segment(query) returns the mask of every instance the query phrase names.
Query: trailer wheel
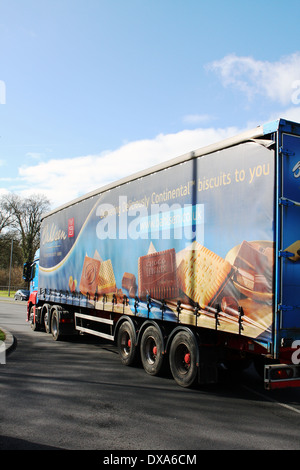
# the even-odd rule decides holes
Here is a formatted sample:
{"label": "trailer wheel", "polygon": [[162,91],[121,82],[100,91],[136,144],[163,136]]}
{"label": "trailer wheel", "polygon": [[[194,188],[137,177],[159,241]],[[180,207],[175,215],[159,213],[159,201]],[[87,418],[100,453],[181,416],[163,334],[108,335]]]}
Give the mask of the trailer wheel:
{"label": "trailer wheel", "polygon": [[121,325],[119,329],[117,337],[117,341],[118,349],[122,364],[127,365],[125,366],[130,366],[135,364],[137,358],[137,354],[136,337],[133,325],[129,321],[125,321]]}
{"label": "trailer wheel", "polygon": [[153,375],[158,375],[161,371],[163,366],[164,360],[164,350],[163,339],[161,334],[159,330],[154,326],[147,327],[142,336],[140,349],[141,353],[141,358],[144,369],[148,374]]}
{"label": "trailer wheel", "polygon": [[52,336],[55,341],[57,341],[60,339],[59,320],[59,315],[56,309],[54,309],[52,314],[51,317],[51,330]]}
{"label": "trailer wheel", "polygon": [[195,338],[191,332],[185,331],[179,331],[172,341],[169,354],[169,359],[171,372],[175,381],[182,387],[191,387],[195,384],[198,374],[197,359],[197,343]]}

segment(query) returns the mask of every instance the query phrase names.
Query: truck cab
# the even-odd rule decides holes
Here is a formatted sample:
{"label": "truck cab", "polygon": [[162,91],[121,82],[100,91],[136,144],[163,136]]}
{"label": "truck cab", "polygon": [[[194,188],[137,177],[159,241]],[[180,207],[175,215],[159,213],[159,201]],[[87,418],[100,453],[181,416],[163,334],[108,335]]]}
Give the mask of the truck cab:
{"label": "truck cab", "polygon": [[37,250],[35,254],[34,259],[32,263],[28,262],[24,263],[23,270],[23,279],[29,283],[29,289],[30,293],[28,302],[27,307],[27,321],[29,321],[30,314],[34,314],[36,305],[38,301],[37,295],[38,293],[38,284],[39,262],[39,250]]}

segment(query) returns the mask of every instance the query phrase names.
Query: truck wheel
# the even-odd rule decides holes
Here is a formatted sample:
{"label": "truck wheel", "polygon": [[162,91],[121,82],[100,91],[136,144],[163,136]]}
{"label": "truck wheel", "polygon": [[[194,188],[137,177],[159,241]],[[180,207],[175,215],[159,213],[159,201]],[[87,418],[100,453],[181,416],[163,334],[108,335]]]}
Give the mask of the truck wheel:
{"label": "truck wheel", "polygon": [[161,371],[163,366],[164,360],[164,356],[163,354],[164,350],[163,340],[159,330],[153,326],[149,326],[144,332],[142,336],[140,349],[141,353],[141,358],[144,369],[148,374],[153,375],[158,375]]}
{"label": "truck wheel", "polygon": [[31,306],[30,310],[29,319],[31,327],[31,328],[33,331],[37,331],[38,329],[38,328],[35,317],[34,306]]}
{"label": "truck wheel", "polygon": [[59,322],[59,315],[56,309],[54,309],[51,318],[51,330],[52,336],[55,341],[57,341],[60,339]]}
{"label": "truck wheel", "polygon": [[49,313],[47,310],[44,315],[44,319],[43,317],[45,331],[46,333],[50,333],[49,320]]}
{"label": "truck wheel", "polygon": [[137,357],[136,337],[135,332],[133,326],[129,321],[124,321],[126,322],[122,323],[119,329],[117,337],[117,341],[118,349],[122,364],[129,366],[134,365],[136,361]]}
{"label": "truck wheel", "polygon": [[182,387],[192,387],[196,381],[198,373],[197,360],[196,362],[197,354],[197,343],[195,338],[190,331],[179,331],[175,336],[171,344],[169,358],[171,372],[175,381]]}
{"label": "truck wheel", "polygon": [[50,327],[49,323],[50,315],[49,316],[50,310],[50,306],[49,304],[45,304],[43,308],[42,322],[44,326],[44,329],[46,333],[50,333]]}

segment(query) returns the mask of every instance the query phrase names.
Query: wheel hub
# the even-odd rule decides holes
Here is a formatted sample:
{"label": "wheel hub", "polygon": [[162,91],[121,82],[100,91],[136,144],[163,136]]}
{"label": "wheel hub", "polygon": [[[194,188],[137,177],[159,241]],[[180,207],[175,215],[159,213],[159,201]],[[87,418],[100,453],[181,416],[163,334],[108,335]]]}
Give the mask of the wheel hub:
{"label": "wheel hub", "polygon": [[184,360],[185,364],[190,365],[191,360],[191,356],[190,353],[186,353],[184,357]]}

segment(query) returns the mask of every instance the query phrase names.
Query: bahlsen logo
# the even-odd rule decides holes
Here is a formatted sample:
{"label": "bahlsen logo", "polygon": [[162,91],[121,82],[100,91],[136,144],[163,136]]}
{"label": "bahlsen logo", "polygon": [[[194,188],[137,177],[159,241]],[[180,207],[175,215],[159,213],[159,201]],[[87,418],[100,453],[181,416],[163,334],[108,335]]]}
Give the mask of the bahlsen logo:
{"label": "bahlsen logo", "polygon": [[65,231],[61,229],[59,229],[54,223],[50,226],[47,224],[44,228],[42,232],[41,241],[42,245],[49,244],[62,240],[66,240],[67,239],[67,235]]}

